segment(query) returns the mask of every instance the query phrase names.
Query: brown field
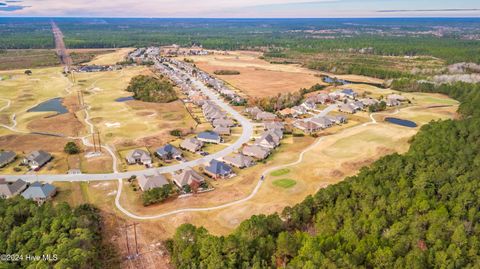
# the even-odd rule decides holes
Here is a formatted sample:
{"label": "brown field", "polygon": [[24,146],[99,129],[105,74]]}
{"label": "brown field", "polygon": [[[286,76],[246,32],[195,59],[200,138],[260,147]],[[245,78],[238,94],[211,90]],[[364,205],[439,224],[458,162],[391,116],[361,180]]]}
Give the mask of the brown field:
{"label": "brown field", "polygon": [[258,58],[262,55],[256,52],[240,51],[235,51],[225,55],[216,54],[205,56],[200,56],[190,57],[199,68],[211,74],[217,70],[225,69],[239,71],[240,75],[219,75],[217,76],[228,83],[236,89],[242,92],[249,97],[261,97],[270,96],[285,92],[295,92],[303,88],[308,88],[318,83],[322,84],[321,78],[315,76],[315,72],[301,67],[297,65],[292,65],[272,64]]}
{"label": "brown field", "polygon": [[7,50],[0,53],[0,70],[27,69],[42,67],[53,66],[59,66],[60,62],[54,50],[40,49],[19,49],[17,50]]}

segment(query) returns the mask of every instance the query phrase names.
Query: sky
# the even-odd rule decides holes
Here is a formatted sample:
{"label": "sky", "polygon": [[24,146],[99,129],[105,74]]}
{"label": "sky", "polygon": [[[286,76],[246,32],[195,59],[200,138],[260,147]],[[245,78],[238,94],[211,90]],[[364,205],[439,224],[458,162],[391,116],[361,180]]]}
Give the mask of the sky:
{"label": "sky", "polygon": [[0,0],[0,17],[4,16],[79,17],[145,17],[168,18],[312,18],[394,17],[480,17],[480,0],[339,0],[225,0],[87,0]]}

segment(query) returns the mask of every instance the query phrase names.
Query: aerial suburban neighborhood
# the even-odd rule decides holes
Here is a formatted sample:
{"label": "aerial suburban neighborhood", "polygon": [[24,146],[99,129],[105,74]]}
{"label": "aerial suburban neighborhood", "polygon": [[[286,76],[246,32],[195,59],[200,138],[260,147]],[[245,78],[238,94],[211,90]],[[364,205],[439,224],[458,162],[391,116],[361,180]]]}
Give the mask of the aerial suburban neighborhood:
{"label": "aerial suburban neighborhood", "polygon": [[[478,246],[479,147],[480,60],[479,55],[480,25],[474,5],[416,2],[368,3],[354,0],[348,9],[343,1],[297,2],[289,0],[250,5],[241,1],[171,2],[117,3],[101,0],[85,3],[64,3],[0,0],[0,220],[0,268],[439,268],[477,268],[480,255]],[[431,14],[453,16],[448,18],[429,18]],[[168,11],[181,4],[181,12]],[[189,18],[193,14],[215,18]],[[222,18],[234,14],[244,14],[238,18]],[[342,18],[315,19],[319,15]],[[108,17],[98,12],[108,7]]]}

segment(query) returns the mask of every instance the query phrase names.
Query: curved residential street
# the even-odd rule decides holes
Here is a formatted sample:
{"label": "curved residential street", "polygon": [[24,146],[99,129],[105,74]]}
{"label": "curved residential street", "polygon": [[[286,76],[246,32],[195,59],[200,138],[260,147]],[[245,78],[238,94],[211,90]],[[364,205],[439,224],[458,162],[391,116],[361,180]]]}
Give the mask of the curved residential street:
{"label": "curved residential street", "polygon": [[192,77],[191,80],[197,87],[217,105],[227,112],[242,126],[242,134],[235,142],[220,151],[204,157],[183,163],[157,168],[152,168],[139,171],[124,172],[118,173],[96,174],[47,174],[37,175],[33,174],[27,175],[0,175],[0,177],[9,180],[14,180],[21,178],[26,181],[31,182],[39,180],[48,182],[55,181],[91,181],[112,180],[116,180],[120,178],[128,178],[134,175],[142,174],[149,175],[156,173],[171,173],[188,167],[192,167],[207,163],[212,160],[224,157],[232,153],[241,148],[243,144],[247,143],[253,135],[254,126],[250,121],[226,103],[216,94],[196,79]]}

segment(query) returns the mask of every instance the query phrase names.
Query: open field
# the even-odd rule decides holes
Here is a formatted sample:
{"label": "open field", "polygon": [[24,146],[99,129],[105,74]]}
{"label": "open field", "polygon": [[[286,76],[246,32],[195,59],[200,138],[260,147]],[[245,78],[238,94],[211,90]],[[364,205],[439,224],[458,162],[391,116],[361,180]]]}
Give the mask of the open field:
{"label": "open field", "polygon": [[[89,64],[96,65],[112,65],[124,60],[128,53],[135,49],[131,48],[122,48],[120,49],[107,49],[109,53],[103,53],[95,56],[89,63]],[[73,50],[76,51],[84,51],[82,50]]]}
{"label": "open field", "polygon": [[0,70],[27,69],[43,67],[52,66],[59,66],[60,62],[54,50],[40,49],[28,49],[22,50],[10,50],[0,51]]}
{"label": "open field", "polygon": [[321,78],[315,76],[315,72],[296,65],[273,64],[258,58],[262,55],[258,52],[240,51],[234,51],[224,55],[218,53],[206,56],[194,56],[189,58],[193,59],[196,65],[201,69],[212,74],[217,70],[225,69],[239,71],[240,75],[219,75],[217,76],[248,96],[253,97],[262,97],[275,95],[279,93],[290,92],[295,92],[303,88],[308,88],[318,83],[322,84]]}
{"label": "open field", "polygon": [[90,107],[89,113],[93,124],[100,133],[105,143],[117,145],[120,149],[124,147],[142,146],[155,147],[174,139],[168,132],[174,129],[179,129],[189,131],[190,127],[194,127],[195,123],[186,110],[180,101],[176,101],[164,104],[143,102],[134,100],[125,102],[115,102],[118,97],[131,96],[131,94],[125,90],[131,78],[140,74],[152,74],[146,67],[134,67],[116,71],[92,73],[84,73],[76,74],[76,79],[84,93],[84,97],[85,101]]}

